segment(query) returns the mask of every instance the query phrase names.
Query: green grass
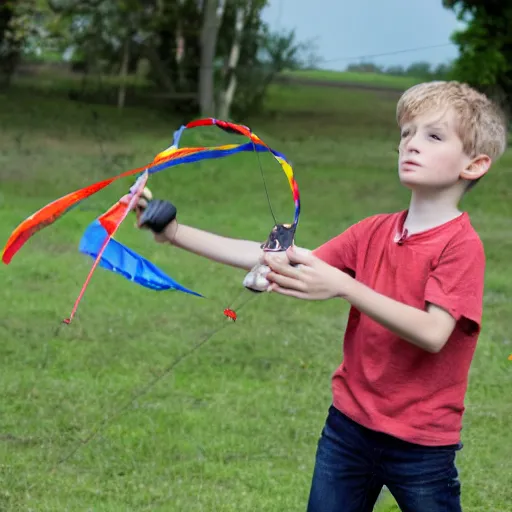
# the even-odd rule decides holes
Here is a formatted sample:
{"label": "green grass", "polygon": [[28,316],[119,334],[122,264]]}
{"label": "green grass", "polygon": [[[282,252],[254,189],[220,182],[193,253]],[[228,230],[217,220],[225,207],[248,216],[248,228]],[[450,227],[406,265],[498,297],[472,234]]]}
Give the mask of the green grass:
{"label": "green grass", "polygon": [[[1,266],[0,371],[3,395],[0,419],[0,509],[8,511],[261,511],[305,510],[316,444],[330,400],[330,376],[341,358],[341,336],[349,307],[335,302],[307,303],[259,294],[239,311],[239,322],[231,325],[221,313],[238,296],[240,303],[252,295],[240,289],[243,273],[155,243],[126,220],[117,238],[155,262],[183,284],[212,297],[207,301],[178,293],[154,293],[99,269],[93,278],[73,324],[55,331],[68,314],[92,262],[76,251],[85,226],[123,194],[131,181],[124,179],[98,194],[29,241],[9,266]],[[261,137],[292,160],[302,194],[303,208],[297,243],[312,248],[366,215],[403,208],[408,197],[395,178],[397,131],[393,121],[395,94],[327,89],[274,87],[267,106],[273,117],[244,120]],[[84,105],[18,88],[0,97],[0,236],[4,241],[19,222],[48,202],[79,187],[147,162],[167,146],[180,122],[156,111]],[[512,350],[508,313],[512,288],[510,275],[511,157],[510,151],[464,202],[486,245],[488,264],[483,331],[472,368],[463,435],[465,446],[458,459],[463,483],[463,507],[466,512],[510,511],[512,445],[508,441],[512,408],[510,398],[512,363],[506,359]],[[170,169],[151,178],[150,186],[158,197],[174,199],[182,222],[231,236],[264,240],[273,224],[266,201],[256,156],[248,154]],[[226,328],[186,359],[63,463],[56,465],[109,414],[117,410],[212,328]],[[274,208],[281,222],[291,219],[294,208],[284,174],[271,158],[263,155],[261,160]],[[211,128],[186,133],[182,144],[215,144],[235,139]],[[391,499],[385,512],[398,510]]]}

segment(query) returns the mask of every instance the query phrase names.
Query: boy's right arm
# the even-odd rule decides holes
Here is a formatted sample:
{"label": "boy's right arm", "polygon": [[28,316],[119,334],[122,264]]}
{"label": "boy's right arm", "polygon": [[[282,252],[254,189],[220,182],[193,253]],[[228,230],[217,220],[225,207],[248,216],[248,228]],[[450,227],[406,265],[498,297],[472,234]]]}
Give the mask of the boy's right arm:
{"label": "boy's right arm", "polygon": [[[165,240],[175,246],[217,262],[250,271],[255,265],[262,262],[263,252],[260,243],[248,240],[229,238],[186,225],[178,224],[174,219],[165,229],[163,233]],[[162,235],[157,235],[161,242],[162,240]]]}
{"label": "boy's right arm", "polygon": [[183,249],[217,262],[249,271],[262,262],[262,258],[264,253],[260,243],[248,240],[229,238],[186,225],[178,224],[176,217],[177,212],[175,206],[168,201],[154,200],[148,201],[143,197],[137,205],[136,210],[139,227],[152,230],[158,243],[166,242]]}

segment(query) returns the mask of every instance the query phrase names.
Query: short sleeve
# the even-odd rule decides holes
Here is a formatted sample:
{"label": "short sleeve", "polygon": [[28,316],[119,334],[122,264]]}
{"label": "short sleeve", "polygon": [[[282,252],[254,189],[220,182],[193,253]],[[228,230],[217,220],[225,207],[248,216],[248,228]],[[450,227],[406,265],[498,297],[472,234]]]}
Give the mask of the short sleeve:
{"label": "short sleeve", "polygon": [[354,275],[356,270],[358,232],[361,228],[361,222],[353,225],[337,236],[326,242],[314,250],[313,254],[317,257],[330,265],[350,274]]}
{"label": "short sleeve", "polygon": [[436,305],[444,309],[452,315],[457,322],[462,321],[464,326],[469,328],[471,332],[479,332],[481,325],[483,302],[485,266],[485,254],[482,242],[477,237],[472,239],[453,242],[446,247],[434,268],[430,271],[425,288],[425,301]]}

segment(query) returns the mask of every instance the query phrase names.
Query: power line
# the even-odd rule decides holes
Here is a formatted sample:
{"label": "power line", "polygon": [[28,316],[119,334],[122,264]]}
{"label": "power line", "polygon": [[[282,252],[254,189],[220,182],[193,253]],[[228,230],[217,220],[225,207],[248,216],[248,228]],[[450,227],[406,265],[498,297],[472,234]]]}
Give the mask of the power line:
{"label": "power line", "polygon": [[[444,43],[442,44],[425,46],[412,48],[377,54],[368,54],[356,56],[348,57],[342,57],[331,59],[320,59],[321,64],[326,63],[347,61],[356,60],[368,59],[385,56],[388,56],[406,53],[411,53],[424,50],[452,46],[456,45],[453,43]],[[242,66],[238,66],[237,69],[249,69],[256,68],[256,66],[250,65],[244,65]],[[218,68],[218,66],[214,65],[212,66],[207,66],[210,68]]]}

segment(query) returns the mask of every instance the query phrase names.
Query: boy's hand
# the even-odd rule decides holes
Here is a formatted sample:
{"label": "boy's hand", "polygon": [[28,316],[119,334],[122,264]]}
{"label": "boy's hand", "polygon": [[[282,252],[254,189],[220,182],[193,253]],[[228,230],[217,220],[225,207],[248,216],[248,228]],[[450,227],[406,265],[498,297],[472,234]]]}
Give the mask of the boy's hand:
{"label": "boy's hand", "polygon": [[[268,291],[271,283],[265,278],[270,271],[270,268],[265,263],[265,253],[263,253],[258,262],[245,277],[243,281],[243,285],[251,290],[259,292]],[[272,253],[273,260],[281,262],[284,266],[289,263],[286,253],[282,251],[277,253]]]}
{"label": "boy's hand", "polygon": [[173,242],[178,226],[176,219],[177,211],[176,207],[170,202],[161,200],[152,200],[147,203],[147,206],[137,208],[137,225],[139,228],[152,230],[155,240],[160,243]]}
{"label": "boy's hand", "polygon": [[264,263],[270,267],[271,271],[265,278],[271,283],[268,291],[273,291],[285,295],[308,300],[324,300],[345,295],[344,291],[350,278],[347,274],[324,262],[307,251],[291,247],[286,252],[286,260],[282,255],[269,253],[265,254]]}
{"label": "boy's hand", "polygon": [[[149,189],[145,188],[137,203],[133,208],[137,218],[136,227],[151,230],[154,234],[156,241],[161,243],[166,242],[172,242],[177,229],[177,223],[176,219],[177,211],[175,206],[170,201],[153,200],[153,195]],[[119,201],[126,204],[130,202],[131,197],[128,193]]]}
{"label": "boy's hand", "polygon": [[[138,200],[137,204],[134,206],[133,211],[135,211],[137,218],[137,222],[142,213],[148,205],[149,201],[153,200],[153,194],[149,188],[145,187],[141,195]],[[127,194],[121,198],[119,202],[128,205],[132,198],[131,194]]]}
{"label": "boy's hand", "polygon": [[138,216],[138,224],[140,228],[145,228],[149,229],[155,233],[160,234],[164,231],[169,224],[176,219],[177,211],[176,207],[170,201],[156,200],[151,200]]}

